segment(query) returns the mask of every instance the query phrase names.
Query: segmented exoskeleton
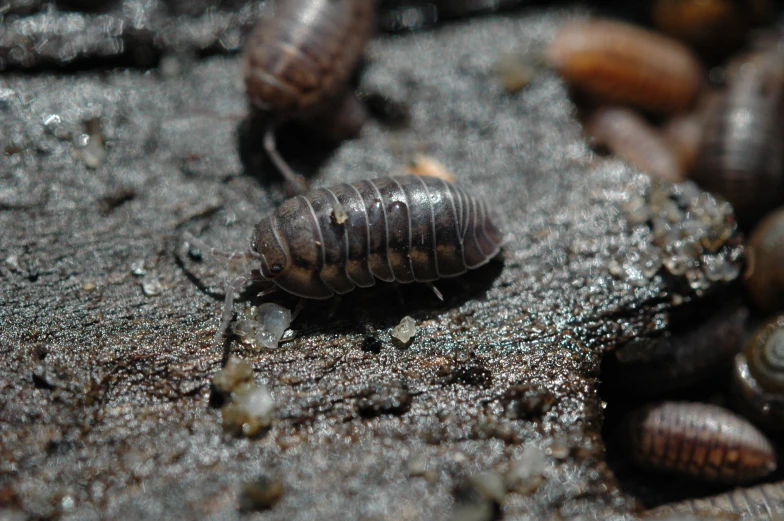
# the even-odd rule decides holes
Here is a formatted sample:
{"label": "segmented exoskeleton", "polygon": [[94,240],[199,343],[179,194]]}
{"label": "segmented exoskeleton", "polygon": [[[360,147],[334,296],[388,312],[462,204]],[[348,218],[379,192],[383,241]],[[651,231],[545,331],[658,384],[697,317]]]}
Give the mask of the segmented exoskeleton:
{"label": "segmented exoskeleton", "polygon": [[[221,254],[225,256],[242,256],[257,259],[261,266],[253,275],[235,280],[227,289],[223,318],[215,340],[220,340],[231,318],[234,292],[250,280],[268,281],[289,293],[308,299],[324,299],[349,292],[356,288],[373,286],[377,280],[402,283],[430,282],[443,278],[457,276],[486,263],[500,251],[502,235],[486,203],[458,187],[439,179],[409,175],[381,178],[317,189],[304,196],[297,196],[282,203],[278,209],[255,226],[249,251],[241,254]],[[184,238],[193,245],[209,251],[199,240],[188,234]]]}

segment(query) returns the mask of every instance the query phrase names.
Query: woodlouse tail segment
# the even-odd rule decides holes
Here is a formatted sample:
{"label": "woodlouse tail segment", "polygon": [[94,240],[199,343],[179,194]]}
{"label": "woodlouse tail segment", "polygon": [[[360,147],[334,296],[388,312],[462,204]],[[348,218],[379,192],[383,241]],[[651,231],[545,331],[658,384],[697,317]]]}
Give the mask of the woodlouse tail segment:
{"label": "woodlouse tail segment", "polygon": [[307,181],[302,175],[295,172],[281,156],[277,149],[275,133],[275,125],[269,125],[265,131],[264,140],[264,147],[267,153],[285,180],[287,196],[291,197],[303,194],[308,191],[309,186]]}

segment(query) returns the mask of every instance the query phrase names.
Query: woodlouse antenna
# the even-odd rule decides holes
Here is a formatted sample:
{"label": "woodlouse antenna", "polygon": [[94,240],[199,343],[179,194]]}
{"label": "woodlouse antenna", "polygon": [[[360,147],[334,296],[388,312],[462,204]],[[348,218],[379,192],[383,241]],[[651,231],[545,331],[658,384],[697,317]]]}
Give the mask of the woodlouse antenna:
{"label": "woodlouse antenna", "polygon": [[264,135],[264,146],[265,150],[285,180],[287,193],[289,196],[300,195],[308,191],[308,184],[304,177],[293,170],[283,158],[277,150],[274,124],[270,124],[267,128]]}
{"label": "woodlouse antenna", "polygon": [[258,253],[250,249],[244,252],[227,252],[210,246],[202,240],[196,237],[189,232],[183,232],[183,240],[191,246],[197,248],[203,252],[207,252],[211,255],[229,260],[242,259],[257,259],[260,257]]}

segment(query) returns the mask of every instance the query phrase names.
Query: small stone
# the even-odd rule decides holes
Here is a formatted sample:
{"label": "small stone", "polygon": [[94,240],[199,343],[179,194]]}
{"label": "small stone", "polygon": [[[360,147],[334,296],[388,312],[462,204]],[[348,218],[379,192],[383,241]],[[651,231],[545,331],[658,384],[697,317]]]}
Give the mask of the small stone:
{"label": "small stone", "polygon": [[416,154],[413,159],[406,168],[406,172],[410,174],[422,177],[434,177],[449,182],[454,182],[454,175],[442,164],[429,156],[422,154]]}
{"label": "small stone", "polygon": [[390,335],[404,345],[407,345],[416,334],[416,321],[412,318],[406,315],[395,328],[394,327]]}
{"label": "small stone", "polygon": [[469,484],[486,498],[497,503],[502,503],[506,495],[506,489],[504,479],[502,475],[493,471],[490,471],[470,476],[468,479]]}
{"label": "small stone", "polygon": [[134,276],[138,277],[142,277],[147,274],[146,270],[144,266],[144,260],[139,260],[132,263],[130,272]]}
{"label": "small stone", "polygon": [[427,457],[423,454],[413,456],[409,459],[407,465],[408,473],[410,477],[421,477],[430,482],[435,482],[437,479],[437,474],[435,470],[431,468]]}
{"label": "small stone", "polygon": [[345,223],[348,219],[348,215],[342,205],[338,203],[337,205],[333,207],[331,217],[332,221],[336,224],[341,225]]}
{"label": "small stone", "polygon": [[157,277],[146,278],[146,279],[142,281],[142,287],[143,293],[147,296],[158,296],[163,292],[164,288],[163,286],[157,278]]}
{"label": "small stone", "polygon": [[521,494],[529,494],[534,492],[544,480],[545,462],[545,455],[542,450],[537,447],[526,447],[521,456],[512,462],[505,476],[506,485],[509,490],[513,490]]}
{"label": "small stone", "polygon": [[265,475],[261,475],[254,480],[243,484],[239,496],[239,506],[240,510],[248,512],[253,511],[267,510],[275,506],[280,500],[284,493],[283,485],[277,477],[270,477]]}
{"label": "small stone", "polygon": [[570,453],[570,449],[568,445],[564,440],[560,439],[553,439],[548,447],[547,446],[546,452],[548,455],[556,459],[561,460],[567,459]]}
{"label": "small stone", "polygon": [[230,402],[221,409],[224,431],[236,436],[255,437],[265,431],[271,424],[274,418],[275,408],[274,401],[266,386],[247,382],[239,385],[232,394]]}
{"label": "small stone", "polygon": [[258,328],[256,332],[256,340],[258,344],[269,349],[277,348],[281,339],[291,323],[292,319],[291,311],[283,307],[273,303],[264,303],[257,309]]}
{"label": "small stone", "polygon": [[514,93],[518,92],[530,84],[536,76],[538,71],[529,57],[522,53],[513,51],[511,52],[505,52],[500,54],[495,64],[495,70],[498,81],[505,90],[510,93]]}
{"label": "small stone", "polygon": [[95,282],[90,281],[83,283],[82,289],[85,291],[90,292],[94,291],[97,287]]}
{"label": "small stone", "polygon": [[231,394],[241,383],[253,382],[253,369],[249,363],[231,354],[225,366],[215,374],[211,382],[213,389],[227,396]]}

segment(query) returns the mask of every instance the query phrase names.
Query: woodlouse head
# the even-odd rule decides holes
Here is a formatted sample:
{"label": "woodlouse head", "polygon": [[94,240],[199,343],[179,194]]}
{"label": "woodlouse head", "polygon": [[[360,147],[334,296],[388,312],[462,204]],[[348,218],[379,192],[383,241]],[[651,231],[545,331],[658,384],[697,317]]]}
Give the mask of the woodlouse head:
{"label": "woodlouse head", "polygon": [[290,259],[274,228],[273,221],[267,217],[256,225],[251,242],[251,250],[258,253],[261,264],[261,274],[267,279],[275,279],[284,273],[290,264]]}
{"label": "woodlouse head", "polygon": [[737,355],[733,371],[733,399],[738,410],[755,421],[774,429],[784,429],[784,315],[780,315],[760,327],[748,342],[743,352]]}

